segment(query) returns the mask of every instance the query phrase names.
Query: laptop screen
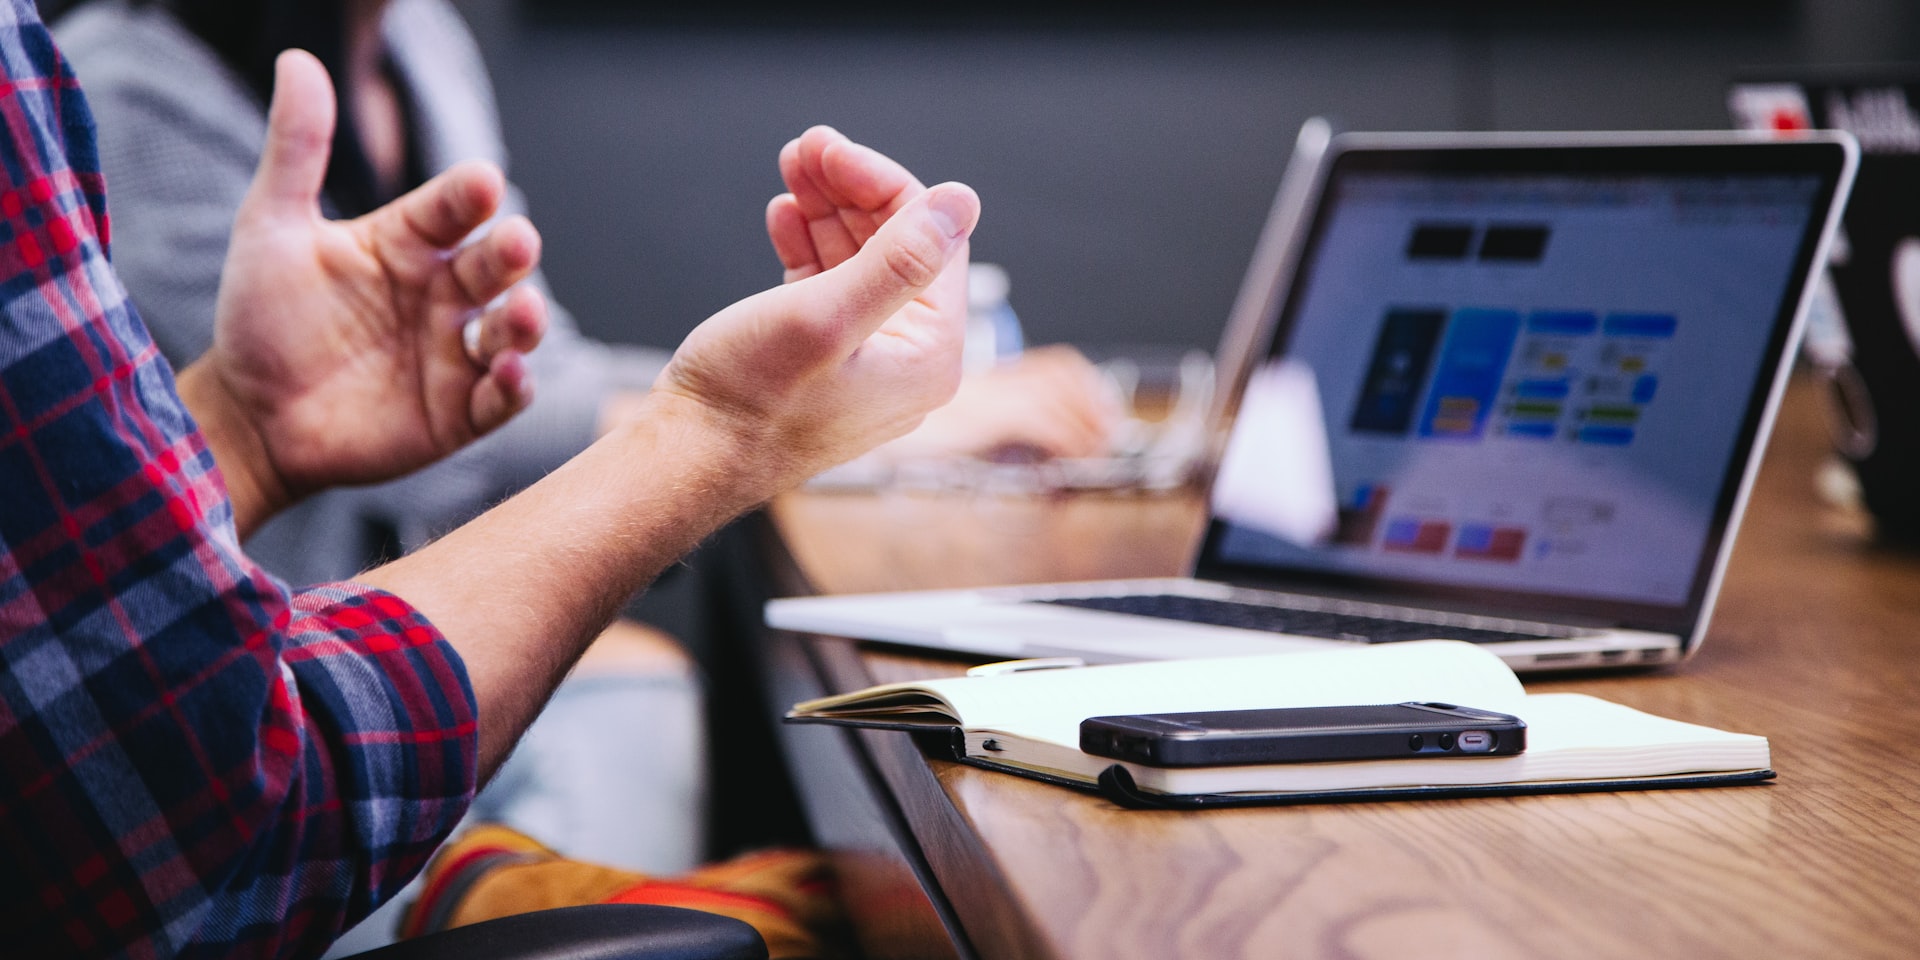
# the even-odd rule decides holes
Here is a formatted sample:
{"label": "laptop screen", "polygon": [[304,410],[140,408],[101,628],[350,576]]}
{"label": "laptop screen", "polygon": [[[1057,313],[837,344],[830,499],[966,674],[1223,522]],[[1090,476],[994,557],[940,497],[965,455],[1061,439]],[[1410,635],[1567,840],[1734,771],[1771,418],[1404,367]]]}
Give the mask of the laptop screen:
{"label": "laptop screen", "polygon": [[[1698,613],[1780,362],[1841,163],[1797,160],[1750,143],[1731,147],[1355,151],[1337,155],[1278,323],[1270,363],[1308,372],[1317,394],[1338,517],[1310,541],[1257,521],[1263,512],[1216,497],[1202,574],[1219,578],[1361,586],[1369,599],[1398,593],[1410,601],[1513,615],[1583,615],[1613,625],[1680,630]],[[1265,410],[1247,405],[1234,425],[1232,445],[1254,442],[1276,426]]]}

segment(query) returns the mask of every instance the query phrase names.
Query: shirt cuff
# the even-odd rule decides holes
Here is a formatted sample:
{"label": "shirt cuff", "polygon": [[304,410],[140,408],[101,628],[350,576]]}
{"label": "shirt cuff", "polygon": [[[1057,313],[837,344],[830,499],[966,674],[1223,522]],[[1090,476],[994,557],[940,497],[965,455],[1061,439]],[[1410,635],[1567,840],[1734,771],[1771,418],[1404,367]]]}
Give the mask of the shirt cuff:
{"label": "shirt cuff", "polygon": [[360,584],[341,582],[304,589],[293,596],[282,661],[306,742],[307,798],[337,801],[342,812],[341,854],[367,864],[367,911],[397,893],[455,827],[471,803],[477,776],[477,706],[463,660],[442,635],[416,608],[390,593]]}

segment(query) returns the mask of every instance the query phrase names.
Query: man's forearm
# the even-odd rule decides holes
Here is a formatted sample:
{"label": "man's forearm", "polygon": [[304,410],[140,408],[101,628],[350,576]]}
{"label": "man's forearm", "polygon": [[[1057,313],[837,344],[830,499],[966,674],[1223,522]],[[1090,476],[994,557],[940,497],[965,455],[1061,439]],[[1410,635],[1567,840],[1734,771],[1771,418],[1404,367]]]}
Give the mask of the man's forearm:
{"label": "man's forearm", "polygon": [[749,450],[741,439],[705,420],[697,404],[658,393],[649,397],[642,415],[620,425],[562,468],[477,519],[408,556],[360,576],[359,581],[391,591],[417,607],[463,655],[479,707],[481,773],[489,776],[585,647],[628,598],[715,529],[775,492],[766,450]]}
{"label": "man's forearm", "polygon": [[293,500],[292,494],[279,484],[265,447],[220,381],[211,364],[204,357],[181,371],[176,380],[179,395],[201,430],[221,472],[231,500],[238,534],[242,541]]}

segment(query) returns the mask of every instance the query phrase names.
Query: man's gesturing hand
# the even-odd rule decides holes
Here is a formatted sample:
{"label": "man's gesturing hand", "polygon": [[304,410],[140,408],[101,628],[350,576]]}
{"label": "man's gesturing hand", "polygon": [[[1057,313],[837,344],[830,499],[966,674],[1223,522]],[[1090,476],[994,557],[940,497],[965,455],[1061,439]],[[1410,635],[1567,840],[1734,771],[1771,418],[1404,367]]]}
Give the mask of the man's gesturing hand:
{"label": "man's gesturing hand", "polygon": [[[434,461],[500,425],[528,403],[532,387],[522,355],[536,346],[545,327],[545,303],[531,287],[515,287],[539,260],[539,236],[523,217],[507,218],[471,244],[462,241],[495,214],[505,190],[501,172],[487,163],[462,164],[375,212],[351,221],[328,221],[318,208],[336,115],[331,84],[319,61],[300,50],[279,57],[265,155],[238,214],[217,302],[214,347],[181,376],[181,388],[222,458],[243,531],[285,503],[327,485],[385,480]],[[471,351],[463,347],[463,328],[477,318]]]}
{"label": "man's gesturing hand", "polygon": [[[702,421],[718,426],[749,455],[740,462],[765,472],[753,478],[767,495],[912,429],[928,411],[950,399],[958,383],[966,307],[967,240],[979,216],[979,200],[968,186],[948,183],[925,189],[894,162],[825,128],[815,128],[795,143],[809,149],[816,180],[795,184],[769,207],[769,229],[791,282],[731,305],[692,331],[656,384],[656,396],[692,402]],[[791,144],[782,156],[782,172],[789,175],[788,155],[800,149]]]}
{"label": "man's gesturing hand", "polygon": [[633,416],[618,422],[588,449],[504,503],[425,547],[356,579],[392,591],[416,606],[460,649],[479,706],[483,770],[499,762],[586,642],[634,591],[733,516],[811,474],[904,431],[951,394],[960,375],[966,240],[978,217],[979,201],[970,189],[953,183],[911,192],[846,259],[721,310],[690,333]]}

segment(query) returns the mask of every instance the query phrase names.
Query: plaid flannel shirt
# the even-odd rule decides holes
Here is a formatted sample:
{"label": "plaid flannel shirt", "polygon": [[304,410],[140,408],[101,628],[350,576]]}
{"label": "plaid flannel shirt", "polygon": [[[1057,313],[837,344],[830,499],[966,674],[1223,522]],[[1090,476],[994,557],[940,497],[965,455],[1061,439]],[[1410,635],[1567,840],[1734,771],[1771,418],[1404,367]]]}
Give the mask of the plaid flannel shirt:
{"label": "plaid flannel shirt", "polygon": [[467,808],[476,769],[475,706],[460,658],[416,611],[393,596],[349,583],[291,592],[241,553],[228,497],[211,453],[108,263],[104,186],[96,164],[92,119],[74,77],[27,0],[6,0],[0,18],[0,406],[0,956],[311,956],[410,879]]}

